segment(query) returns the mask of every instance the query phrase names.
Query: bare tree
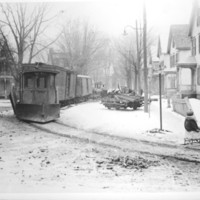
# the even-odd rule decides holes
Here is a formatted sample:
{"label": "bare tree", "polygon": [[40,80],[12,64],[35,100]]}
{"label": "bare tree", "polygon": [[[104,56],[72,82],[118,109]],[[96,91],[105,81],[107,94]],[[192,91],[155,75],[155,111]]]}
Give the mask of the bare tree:
{"label": "bare tree", "polygon": [[[0,32],[1,36],[2,36],[0,44],[0,49],[3,50],[3,54],[1,51],[1,58],[2,56],[4,60],[5,58],[6,66],[7,67],[8,67],[10,68],[6,70],[10,70],[11,73],[15,80],[16,82],[18,79],[18,74],[16,66],[15,68],[16,59],[15,61],[13,50],[7,39],[3,33],[3,32]],[[0,30],[1,31],[1,28]]]}
{"label": "bare tree", "polygon": [[[118,54],[118,70],[127,82],[127,87],[128,87],[135,90],[137,89],[137,76],[136,78],[137,70],[137,56],[136,51],[135,38],[129,37],[128,38],[124,38],[120,40],[118,39],[114,41],[115,45],[115,48]],[[134,84],[134,88],[133,87]],[[133,82],[134,80],[134,83]]]}
{"label": "bare tree", "polygon": [[[139,30],[140,29],[138,37],[138,58],[137,55],[137,46],[136,35],[129,34],[128,37],[115,40],[114,42],[115,44],[115,48],[118,53],[118,60],[119,66],[118,64],[118,69],[121,73],[122,77],[123,75],[127,81],[127,86],[131,88],[133,87],[130,85],[134,85],[134,90],[140,92],[142,87],[143,87],[141,83],[142,83],[144,78],[143,77],[141,72],[143,64],[143,38],[142,29],[140,26]],[[155,39],[154,34],[151,29],[150,29],[147,34],[148,35],[147,40],[147,49],[149,50],[152,44],[154,44],[156,40]],[[138,63],[138,68],[137,65],[137,61]],[[132,81],[129,80],[131,79]]]}
{"label": "bare tree", "polygon": [[48,10],[48,5],[39,3],[37,5],[25,3],[1,3],[0,6],[1,12],[3,16],[0,21],[1,26],[0,29],[2,35],[7,38],[11,41],[13,46],[12,53],[14,53],[14,57],[16,58],[15,67],[17,70],[20,69],[21,64],[26,60],[26,62],[31,63],[33,59],[38,55],[44,50],[56,41],[58,37],[48,42],[46,41],[44,42],[40,40],[44,35],[52,18],[46,19],[46,17]]}
{"label": "bare tree", "polygon": [[75,69],[81,73],[86,74],[90,71],[91,64],[94,60],[99,51],[106,46],[106,41],[108,40],[104,38],[100,33],[95,30],[95,28],[85,21],[77,19],[73,20],[71,19],[67,21],[67,22],[63,27],[62,35],[61,36],[59,40],[58,46],[60,52],[64,53],[66,62],[66,65],[72,69]]}

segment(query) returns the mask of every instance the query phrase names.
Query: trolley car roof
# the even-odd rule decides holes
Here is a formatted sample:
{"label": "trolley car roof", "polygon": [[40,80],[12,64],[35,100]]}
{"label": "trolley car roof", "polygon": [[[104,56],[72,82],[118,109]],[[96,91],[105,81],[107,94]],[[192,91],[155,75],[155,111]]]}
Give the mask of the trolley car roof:
{"label": "trolley car roof", "polygon": [[[41,63],[37,63],[33,64],[23,64],[22,67],[22,73],[33,72],[39,72],[54,73],[60,73],[61,70],[63,70],[63,68],[58,66],[52,65]],[[67,70],[66,68],[66,71],[72,72],[71,70]]]}

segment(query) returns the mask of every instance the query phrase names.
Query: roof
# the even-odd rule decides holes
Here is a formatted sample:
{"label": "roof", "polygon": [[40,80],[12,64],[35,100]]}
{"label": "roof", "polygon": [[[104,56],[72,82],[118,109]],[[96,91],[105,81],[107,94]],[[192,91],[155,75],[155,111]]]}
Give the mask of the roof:
{"label": "roof", "polygon": [[163,69],[164,73],[173,73],[177,72],[177,71],[176,67],[171,67],[173,68],[165,68],[164,71]]}
{"label": "roof", "polygon": [[188,35],[189,27],[189,25],[187,24],[181,24],[177,25],[171,25],[170,30],[168,44],[167,52],[170,53],[171,42],[172,43],[174,40],[177,49],[182,50],[190,50],[191,46],[191,41]]}

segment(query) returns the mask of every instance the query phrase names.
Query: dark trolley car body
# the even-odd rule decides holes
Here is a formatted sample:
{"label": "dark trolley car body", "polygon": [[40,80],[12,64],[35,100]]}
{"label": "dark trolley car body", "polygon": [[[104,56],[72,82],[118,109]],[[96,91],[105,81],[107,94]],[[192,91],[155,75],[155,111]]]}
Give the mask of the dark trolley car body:
{"label": "dark trolley car body", "polygon": [[39,63],[34,64],[23,64],[21,73],[20,74],[20,80],[19,87],[14,87],[11,91],[10,97],[14,112],[17,118],[22,120],[39,122],[43,123],[51,121],[59,117],[60,113],[60,106],[58,98],[58,92],[56,88],[56,76],[59,72],[59,69],[55,66]]}

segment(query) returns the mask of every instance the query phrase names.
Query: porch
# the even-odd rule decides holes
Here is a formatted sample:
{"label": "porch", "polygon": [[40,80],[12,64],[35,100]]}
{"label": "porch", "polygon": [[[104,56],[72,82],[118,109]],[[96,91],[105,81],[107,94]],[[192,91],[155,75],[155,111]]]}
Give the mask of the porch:
{"label": "porch", "polygon": [[185,60],[179,61],[176,68],[177,70],[177,92],[175,96],[172,99],[173,110],[178,113],[184,116],[186,116],[186,114],[189,108],[188,103],[188,98],[196,98],[196,84],[195,80],[196,74],[196,68],[197,66],[196,61],[194,57],[190,56],[191,57],[186,57]]}
{"label": "porch", "polygon": [[174,68],[168,68],[164,69],[164,88],[166,97],[170,98],[174,96],[177,92],[177,71],[176,67],[172,67]]}
{"label": "porch", "polygon": [[196,84],[195,80],[196,74],[196,69],[197,65],[196,61],[194,57],[191,56],[186,58],[183,60],[177,63],[177,90],[180,97],[181,98],[187,97],[190,98],[196,98]]}

